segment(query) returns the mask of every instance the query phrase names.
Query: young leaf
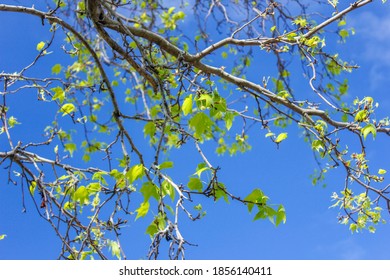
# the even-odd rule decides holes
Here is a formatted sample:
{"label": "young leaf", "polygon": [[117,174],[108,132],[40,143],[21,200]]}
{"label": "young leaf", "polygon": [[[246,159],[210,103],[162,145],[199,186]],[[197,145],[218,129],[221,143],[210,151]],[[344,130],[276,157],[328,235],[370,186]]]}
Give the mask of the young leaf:
{"label": "young leaf", "polygon": [[29,185],[29,190],[31,194],[31,195],[35,195],[34,194],[37,184],[35,181],[32,181],[30,187]]}
{"label": "young leaf", "polygon": [[67,143],[64,145],[66,152],[67,150],[70,154],[72,158],[73,156],[74,151],[78,148],[77,147],[75,143]]}
{"label": "young leaf", "polygon": [[325,146],[323,142],[320,140],[314,140],[312,143],[312,149],[318,151],[316,152],[320,152],[320,150],[325,150]]}
{"label": "young leaf", "polygon": [[76,106],[71,103],[67,103],[65,104],[60,108],[60,112],[64,113],[63,114],[62,116],[64,116],[68,114],[72,114],[71,113],[76,111]]}
{"label": "young leaf", "polygon": [[149,181],[148,181],[144,183],[141,188],[140,191],[143,195],[144,196],[144,200],[145,202],[149,200],[151,198],[149,197],[153,197],[157,200],[159,200],[160,196],[159,194],[159,190],[157,186]]}
{"label": "young leaf", "polygon": [[141,203],[140,207],[135,210],[136,213],[137,211],[137,215],[135,219],[136,220],[141,217],[142,217],[146,216],[149,210],[150,206],[149,201],[144,201],[146,202]]}
{"label": "young leaf", "polygon": [[57,75],[61,72],[62,68],[61,64],[56,64],[52,67],[51,71],[52,69],[52,73]]}
{"label": "young leaf", "polygon": [[7,235],[6,234],[2,234],[1,236],[0,234],[0,240],[3,240]]}
{"label": "young leaf", "polygon": [[231,128],[233,124],[234,117],[235,117],[234,113],[230,112],[226,112],[225,117],[224,117],[226,129],[229,131]]}
{"label": "young leaf", "polygon": [[182,106],[182,110],[185,116],[191,113],[192,112],[193,102],[193,98],[192,100],[193,95],[191,94],[187,96],[184,101]]}
{"label": "young leaf", "polygon": [[281,133],[276,137],[275,142],[278,143],[279,143],[286,139],[288,134],[286,133]]}
{"label": "young leaf", "polygon": [[205,163],[201,163],[199,164],[198,165],[196,171],[193,175],[197,175],[200,179],[202,173],[205,171],[210,170],[210,169]]}
{"label": "young leaf", "polygon": [[15,126],[16,124],[20,124],[15,117],[11,116],[10,118],[9,116],[8,123],[9,127],[11,128]]}
{"label": "young leaf", "polygon": [[353,234],[353,232],[357,232],[358,231],[357,224],[353,223],[351,223],[349,228]]}
{"label": "young leaf", "polygon": [[366,138],[370,133],[372,134],[374,139],[375,139],[377,131],[375,126],[373,124],[369,124],[367,125],[361,129],[361,132],[364,138],[365,141],[366,139]]}
{"label": "young leaf", "polygon": [[199,178],[191,177],[189,182],[188,184],[188,188],[191,190],[196,190],[200,192],[202,191],[203,187],[201,180]]}
{"label": "young leaf", "polygon": [[156,131],[156,126],[154,122],[149,122],[144,126],[144,130],[143,130],[145,137],[148,136],[153,137],[155,135]]}
{"label": "young leaf", "polygon": [[111,241],[111,239],[108,243],[110,251],[111,251],[112,255],[118,258],[119,260],[121,256],[120,253],[120,247],[118,243],[119,242]]}
{"label": "young leaf", "polygon": [[220,183],[214,185],[214,192],[216,201],[223,197],[225,201],[226,202],[228,203],[229,202],[227,193],[226,192],[226,188],[224,184]]}
{"label": "young leaf", "polygon": [[89,195],[87,190],[84,186],[80,186],[72,195],[71,198],[72,196],[73,201],[79,202],[81,205],[88,204],[89,202]]}
{"label": "young leaf", "polygon": [[362,122],[366,120],[368,116],[368,111],[366,110],[362,110],[358,112],[355,117],[355,121],[358,122]]}
{"label": "young leaf", "polygon": [[202,135],[210,131],[213,123],[211,119],[204,113],[202,112],[198,112],[197,114],[192,117],[189,121],[189,124],[192,130],[193,129],[195,131],[195,135],[193,136],[200,138],[202,137]]}
{"label": "young leaf", "polygon": [[62,104],[65,98],[65,93],[63,89],[61,89],[63,88],[58,86],[54,88],[51,88],[51,89],[54,93],[54,97],[53,95],[52,100],[56,100],[58,99],[60,103],[61,104]]}
{"label": "young leaf", "polygon": [[36,47],[37,51],[41,51],[44,47],[45,46],[45,42],[42,41],[38,43]]}
{"label": "young leaf", "polygon": [[158,227],[155,222],[155,221],[154,219],[148,227],[147,226],[146,233],[152,238],[153,238],[155,234],[159,231]]}
{"label": "young leaf", "polygon": [[248,211],[251,212],[255,204],[260,204],[265,205],[267,200],[268,199],[260,189],[254,189],[244,200],[248,202],[247,207],[248,207]]}
{"label": "young leaf", "polygon": [[138,179],[142,178],[144,174],[144,169],[142,164],[138,164],[130,168],[130,170],[126,172],[126,177],[129,181],[130,185],[131,184]]}
{"label": "young leaf", "polygon": [[284,207],[281,205],[280,205],[276,214],[276,218],[275,225],[278,226],[281,222],[285,223],[286,221],[286,215]]}
{"label": "young leaf", "polygon": [[382,175],[387,173],[387,171],[383,169],[379,169],[378,174]]}
{"label": "young leaf", "polygon": [[175,198],[175,189],[168,181],[164,180],[161,186],[162,186],[163,192],[164,197],[165,195],[169,195],[169,196],[173,202]]}
{"label": "young leaf", "polygon": [[171,161],[167,161],[162,163],[159,165],[160,170],[170,168],[174,167],[173,166],[173,162]]}

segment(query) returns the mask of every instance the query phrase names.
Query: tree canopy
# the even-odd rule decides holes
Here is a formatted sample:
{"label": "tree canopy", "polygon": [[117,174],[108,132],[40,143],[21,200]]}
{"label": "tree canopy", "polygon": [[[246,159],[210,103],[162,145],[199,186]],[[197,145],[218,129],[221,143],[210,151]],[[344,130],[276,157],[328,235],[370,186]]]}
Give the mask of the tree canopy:
{"label": "tree canopy", "polygon": [[[219,181],[222,168],[216,155],[234,155],[251,151],[251,142],[260,137],[274,143],[275,149],[287,144],[290,137],[299,137],[290,132],[292,127],[297,128],[313,153],[319,167],[312,180],[316,184],[323,181],[327,172],[343,168],[345,176],[335,188],[330,205],[340,209],[339,222],[348,225],[352,232],[366,230],[374,232],[376,225],[385,221],[384,212],[390,212],[389,186],[385,181],[386,167],[375,170],[369,168],[368,152],[370,139],[390,136],[389,118],[378,118],[379,104],[370,96],[359,96],[349,103],[347,74],[358,68],[357,64],[346,61],[326,44],[347,43],[354,31],[348,22],[347,15],[374,2],[367,0],[348,1],[326,0],[311,1],[297,0],[264,1],[210,0],[93,0],[46,0],[29,7],[12,4],[0,4],[0,13],[11,12],[39,18],[48,35],[36,44],[36,58],[17,72],[0,69],[1,94],[0,163],[9,183],[27,189],[23,200],[32,199],[40,216],[49,222],[62,243],[58,258],[71,259],[127,257],[121,245],[121,229],[131,220],[148,219],[147,233],[152,239],[147,258],[156,259],[163,253],[174,259],[185,258],[185,249],[192,243],[179,231],[182,218],[195,221],[207,215],[202,202],[209,200],[239,203],[254,215],[254,220],[269,219],[275,226],[286,222],[286,211],[282,204],[274,204],[262,189],[256,188],[237,193],[232,191],[228,182]],[[47,127],[33,135],[15,136],[14,131],[22,126],[9,103],[23,102],[23,94],[36,93],[36,102],[44,105]],[[183,159],[196,157],[198,163],[185,181],[179,180],[177,158]],[[40,62],[49,59],[55,61],[50,69],[38,72]],[[161,244],[168,244],[168,252],[161,252]]]}

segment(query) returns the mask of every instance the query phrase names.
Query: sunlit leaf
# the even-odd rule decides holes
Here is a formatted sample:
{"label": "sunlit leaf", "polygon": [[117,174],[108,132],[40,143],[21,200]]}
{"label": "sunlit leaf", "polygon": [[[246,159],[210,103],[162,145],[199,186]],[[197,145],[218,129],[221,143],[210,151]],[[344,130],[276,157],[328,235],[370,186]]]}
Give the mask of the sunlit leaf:
{"label": "sunlit leaf", "polygon": [[185,116],[191,113],[192,112],[193,102],[193,98],[192,100],[193,95],[191,94],[189,95],[185,98],[182,106],[182,110]]}
{"label": "sunlit leaf", "polygon": [[135,219],[137,220],[139,218],[146,216],[149,210],[150,206],[150,205],[149,201],[145,201],[141,203],[140,207],[135,210],[136,213],[137,211],[137,215]]}
{"label": "sunlit leaf", "polygon": [[132,166],[126,174],[127,179],[128,179],[130,184],[137,180],[138,179],[142,178],[144,174],[144,168],[142,164],[137,164],[139,165]]}
{"label": "sunlit leaf", "polygon": [[74,104],[70,103],[68,103],[64,104],[60,109],[60,113],[61,112],[64,114],[61,116],[65,116],[72,113],[76,111],[76,108]]}
{"label": "sunlit leaf", "polygon": [[382,175],[387,173],[387,171],[383,169],[379,169],[378,174]]}
{"label": "sunlit leaf", "polygon": [[246,197],[243,199],[248,202],[247,203],[248,211],[251,212],[254,206],[257,205],[265,205],[267,201],[268,197],[264,195],[264,194],[261,190],[256,188]]}
{"label": "sunlit leaf", "polygon": [[281,222],[286,223],[286,217],[285,208],[281,205],[280,205],[276,214],[276,218],[275,225],[278,226]]}
{"label": "sunlit leaf", "polygon": [[360,122],[362,122],[366,120],[368,116],[368,111],[366,110],[362,110],[358,112],[355,116],[355,121]]}
{"label": "sunlit leaf", "polygon": [[76,151],[77,147],[75,143],[66,143],[65,145],[64,143],[65,150],[69,152],[72,158],[74,151]]}
{"label": "sunlit leaf", "polygon": [[369,124],[367,125],[361,129],[361,132],[364,138],[365,141],[366,139],[366,138],[370,133],[372,134],[374,139],[375,139],[377,131],[375,126],[373,124]]}
{"label": "sunlit leaf", "polygon": [[119,259],[121,258],[121,252],[120,247],[118,242],[114,241],[111,241],[111,239],[108,243],[110,250],[113,256],[114,256]]}
{"label": "sunlit leaf", "polygon": [[159,169],[163,170],[162,169],[172,168],[174,164],[172,161],[168,161],[164,162],[159,165]]}
{"label": "sunlit leaf", "polygon": [[201,192],[203,190],[203,186],[202,182],[199,178],[193,177],[191,177],[190,180],[187,185],[190,190],[195,190]]}
{"label": "sunlit leaf", "polygon": [[72,195],[73,202],[74,201],[78,202],[82,205],[90,203],[89,202],[89,194],[85,186],[80,186]]}
{"label": "sunlit leaf", "polygon": [[160,198],[159,191],[158,187],[153,183],[149,181],[146,181],[142,186],[140,190],[144,198],[144,201],[148,201],[150,198],[151,197],[155,198],[157,201]]}
{"label": "sunlit leaf", "polygon": [[288,134],[286,133],[281,133],[276,137],[275,142],[278,143],[279,143],[286,139],[288,136]]}
{"label": "sunlit leaf", "polygon": [[57,75],[61,72],[62,68],[61,64],[55,64],[52,68],[52,70],[51,68],[53,74],[57,74]]}
{"label": "sunlit leaf", "polygon": [[37,50],[40,51],[45,47],[45,42],[42,41],[38,43],[36,47]]}

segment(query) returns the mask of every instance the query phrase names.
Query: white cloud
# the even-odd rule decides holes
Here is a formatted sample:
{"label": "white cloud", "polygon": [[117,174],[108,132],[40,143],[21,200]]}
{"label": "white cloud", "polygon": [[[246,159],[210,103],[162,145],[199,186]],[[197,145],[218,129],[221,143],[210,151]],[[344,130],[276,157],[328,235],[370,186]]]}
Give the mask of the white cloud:
{"label": "white cloud", "polygon": [[372,61],[373,60],[378,64],[382,64],[390,66],[390,16],[380,16],[371,11],[367,11],[360,14],[356,16],[352,17],[350,21],[358,33],[356,35],[364,46],[364,51],[361,55],[362,58]]}
{"label": "white cloud", "polygon": [[361,63],[365,63],[365,69],[369,68],[367,72],[368,89],[374,91],[389,80],[390,66],[390,19],[389,15],[390,9],[390,5],[379,5],[368,8],[372,6],[367,6],[367,10],[354,14],[353,12],[347,19],[347,22],[356,29],[356,34],[354,38],[354,44],[356,45],[361,44],[354,49],[361,52],[353,54],[356,60]]}

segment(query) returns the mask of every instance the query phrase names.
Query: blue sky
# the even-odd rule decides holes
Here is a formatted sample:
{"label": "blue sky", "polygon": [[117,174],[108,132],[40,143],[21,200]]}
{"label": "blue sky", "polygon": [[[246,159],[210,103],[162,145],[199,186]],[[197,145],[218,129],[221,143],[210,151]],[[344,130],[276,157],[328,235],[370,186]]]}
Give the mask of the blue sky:
{"label": "blue sky", "polygon": [[[330,197],[333,192],[341,190],[344,180],[343,170],[335,170],[328,175],[326,188],[311,185],[310,176],[316,167],[310,147],[300,138],[298,129],[290,128],[288,141],[276,149],[274,144],[264,138],[263,132],[251,136],[252,152],[234,157],[212,157],[212,162],[221,166],[220,180],[229,185],[232,191],[247,193],[254,187],[261,188],[270,198],[272,203],[285,205],[287,213],[287,223],[277,228],[267,221],[252,221],[253,215],[248,214],[246,207],[234,202],[227,204],[222,202],[202,201],[203,207],[207,212],[206,217],[196,223],[182,218],[182,233],[188,241],[198,245],[186,248],[187,259],[390,259],[389,225],[379,226],[375,235],[367,232],[351,234],[348,228],[337,223],[338,209],[328,209],[331,204]],[[378,111],[382,118],[390,112],[389,81],[390,62],[390,3],[382,5],[380,0],[350,15],[347,21],[355,26],[356,34],[349,38],[346,44],[328,45],[344,55],[345,60],[352,60],[362,66],[347,78],[351,81],[347,99],[352,100],[356,97],[373,96],[380,104]],[[60,244],[49,224],[38,216],[34,207],[26,194],[27,213],[22,213],[21,187],[7,184],[7,172],[0,168],[0,234],[7,234],[6,238],[0,242],[0,259],[57,259]],[[42,27],[38,18],[12,14],[0,13],[0,24],[2,31],[0,38],[0,71],[13,72],[28,64],[36,54],[36,43],[49,38],[47,26]],[[36,102],[36,92],[26,90],[21,98],[13,97],[9,103],[13,113],[23,125],[14,135],[29,142],[38,137],[47,124],[46,115],[57,108]],[[122,230],[123,245],[129,259],[140,259],[145,257],[150,239],[144,232],[151,219],[130,220],[130,225]],[[381,136],[374,141],[368,140],[373,169],[380,167],[389,170],[389,160],[388,138]],[[174,177],[185,182],[199,161],[198,155],[187,157],[184,153],[194,151],[189,147],[183,152],[172,152],[172,156],[178,160]],[[42,60],[30,75],[40,75],[62,58],[58,48],[54,54]],[[0,150],[4,152],[7,142],[3,135],[0,139]],[[136,140],[142,143],[144,135],[139,135]],[[0,1],[7,4],[13,1]],[[63,42],[59,41],[57,47]]]}

